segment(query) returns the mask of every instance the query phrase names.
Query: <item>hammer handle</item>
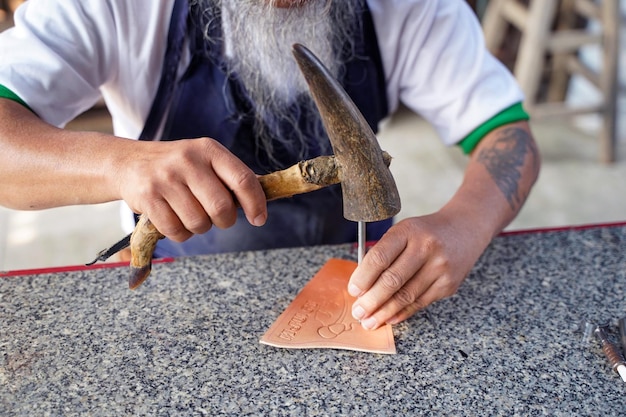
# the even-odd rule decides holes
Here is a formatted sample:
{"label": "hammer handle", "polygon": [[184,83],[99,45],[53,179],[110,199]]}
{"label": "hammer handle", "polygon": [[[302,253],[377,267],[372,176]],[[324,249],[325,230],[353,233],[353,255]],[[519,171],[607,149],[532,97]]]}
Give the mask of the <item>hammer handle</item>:
{"label": "hammer handle", "polygon": [[[278,171],[257,177],[260,183],[268,201],[284,198],[313,191],[341,182],[341,170],[336,160],[335,156],[321,156],[308,160],[302,161],[284,170]],[[383,162],[389,168],[392,157],[386,152],[382,150]]]}
{"label": "hammer handle", "polygon": [[260,183],[268,201],[284,198],[317,190],[340,182],[339,171],[337,167],[335,156],[321,156],[316,158],[300,162],[284,170],[278,171],[257,177]]}

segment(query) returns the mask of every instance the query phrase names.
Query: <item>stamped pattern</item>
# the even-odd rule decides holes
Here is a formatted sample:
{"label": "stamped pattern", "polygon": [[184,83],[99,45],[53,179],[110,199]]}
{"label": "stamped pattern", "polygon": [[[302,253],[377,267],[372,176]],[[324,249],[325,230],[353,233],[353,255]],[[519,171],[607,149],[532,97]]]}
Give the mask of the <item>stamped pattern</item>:
{"label": "stamped pattern", "polygon": [[277,347],[302,349],[317,348],[330,348],[390,354],[396,354],[395,344],[391,325],[383,326],[373,331],[364,329],[350,314],[350,307],[356,299],[347,293],[347,284],[351,274],[357,266],[355,262],[339,259],[330,259],[304,287],[294,300],[278,318],[261,338],[261,343]]}

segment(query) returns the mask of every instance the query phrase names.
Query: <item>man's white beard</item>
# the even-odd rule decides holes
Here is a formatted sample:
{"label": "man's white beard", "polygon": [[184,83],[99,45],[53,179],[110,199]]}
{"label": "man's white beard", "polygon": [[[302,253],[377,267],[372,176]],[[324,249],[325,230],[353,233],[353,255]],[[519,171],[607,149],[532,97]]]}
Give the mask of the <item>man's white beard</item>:
{"label": "man's white beard", "polygon": [[292,103],[297,95],[307,92],[306,84],[291,53],[292,44],[299,42],[304,44],[315,53],[335,76],[339,65],[333,52],[332,37],[332,23],[329,18],[326,0],[309,2],[302,7],[286,8],[278,8],[266,5],[262,1],[232,0],[223,0],[223,26],[225,41],[225,53],[230,67],[240,78],[258,106],[262,107],[275,101],[279,104]]}
{"label": "man's white beard", "polygon": [[[303,6],[288,8],[276,8],[262,0],[204,0],[205,4],[221,7],[224,52],[229,73],[236,76],[242,83],[255,111],[255,129],[262,148],[267,152],[271,162],[276,163],[273,153],[272,137],[279,141],[291,153],[295,153],[301,160],[310,145],[302,131],[297,114],[293,114],[292,107],[296,102],[304,103],[306,113],[310,115],[307,121],[318,139],[322,139],[324,134],[317,110],[309,94],[307,85],[292,54],[292,44],[299,43],[305,45],[319,58],[335,77],[339,76],[343,68],[345,56],[338,56],[346,42],[351,51],[353,31],[356,20],[355,7],[352,0],[309,0]],[[290,137],[284,137],[280,127],[289,129]]]}

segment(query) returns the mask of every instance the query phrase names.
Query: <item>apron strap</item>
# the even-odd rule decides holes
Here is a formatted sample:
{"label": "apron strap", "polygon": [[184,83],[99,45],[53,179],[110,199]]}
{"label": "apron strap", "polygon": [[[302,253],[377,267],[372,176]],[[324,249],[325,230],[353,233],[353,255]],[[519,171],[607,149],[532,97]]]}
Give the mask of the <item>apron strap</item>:
{"label": "apron strap", "polygon": [[179,65],[184,45],[184,41],[186,33],[186,24],[189,8],[187,0],[175,0],[169,28],[167,43],[161,78],[157,92],[143,130],[138,139],[150,141],[157,140],[156,136],[161,123],[163,121],[169,105],[174,88]]}

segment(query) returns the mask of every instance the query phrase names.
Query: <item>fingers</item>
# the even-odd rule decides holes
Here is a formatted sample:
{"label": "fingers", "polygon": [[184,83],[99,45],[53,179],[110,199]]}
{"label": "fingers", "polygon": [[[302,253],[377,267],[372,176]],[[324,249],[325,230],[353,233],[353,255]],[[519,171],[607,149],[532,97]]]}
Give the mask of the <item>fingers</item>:
{"label": "fingers", "polygon": [[358,297],[352,308],[352,316],[360,322],[365,329],[374,329],[387,323],[396,324],[436,301],[454,293],[465,276],[457,266],[449,260],[455,250],[443,244],[435,232],[429,232],[417,221],[400,223],[392,227],[374,247],[367,253],[362,262],[355,270],[348,285],[348,290],[351,295]]}
{"label": "fingers", "polygon": [[360,321],[365,329],[374,329],[388,322],[404,309],[409,315],[426,306],[429,299],[426,294],[435,281],[436,275],[429,273],[428,266],[424,266],[420,257],[405,256],[400,257],[385,270],[380,275],[376,281],[353,305],[352,313],[354,318]]}
{"label": "fingers", "polygon": [[[396,324],[410,317],[418,311],[422,310],[432,303],[442,298],[446,295],[452,295],[442,290],[440,283],[443,282],[441,276],[427,281],[417,278],[409,282],[406,287],[399,291],[406,295],[398,297],[398,292],[379,308],[376,313],[369,317],[364,322],[364,328],[373,329],[385,323],[392,324]],[[415,283],[422,283],[422,286],[410,285]],[[424,274],[423,277],[428,277],[428,274]],[[425,284],[421,282],[425,281]]]}
{"label": "fingers", "polygon": [[407,319],[417,312],[422,310],[434,302],[440,299],[437,289],[433,288],[429,288],[425,293],[414,302],[403,307],[398,312],[385,322],[393,325],[401,322]]}
{"label": "fingers", "polygon": [[[211,228],[213,224],[220,225],[214,221],[220,218],[203,206],[191,189],[183,184],[178,183],[171,186],[163,195],[168,207],[161,209],[164,213],[154,210],[155,214],[147,214],[158,229],[159,226],[158,219],[167,216],[164,220],[165,230],[159,229],[159,231],[174,241],[181,242],[189,238],[194,234],[201,234],[206,232]],[[156,214],[157,219],[153,218]]]}
{"label": "fingers", "polygon": [[[388,271],[392,264],[406,248],[407,241],[403,238],[394,238],[387,234],[373,247],[370,249],[352,275],[348,285],[348,291],[352,296],[359,297],[373,286],[384,272]],[[391,287],[399,285],[402,278],[395,268],[386,275],[384,285]]]}
{"label": "fingers", "polygon": [[[218,176],[226,187],[232,191],[245,214],[250,224],[257,226],[262,226],[265,222],[267,218],[266,198],[263,190],[256,176],[246,165],[220,145],[219,143],[213,142],[214,147],[223,148],[212,161],[213,168]],[[214,209],[217,210],[223,209],[222,205],[226,205],[223,200],[216,200]],[[232,226],[231,223],[224,227]],[[231,196],[229,201],[233,201]]]}
{"label": "fingers", "polygon": [[[210,218],[205,213],[204,220],[194,212],[190,211],[188,215],[181,214],[181,208],[176,209],[164,199],[155,201],[145,212],[159,232],[176,242],[181,242],[186,240],[191,237],[194,233],[203,233],[211,228]],[[181,204],[176,203],[174,206]]]}
{"label": "fingers", "polygon": [[196,234],[206,233],[213,225],[220,228],[227,228],[235,223],[237,216],[237,202],[239,202],[250,223],[256,226],[264,225],[267,215],[265,195],[255,174],[241,161],[216,141],[204,138],[171,142],[152,143],[135,160],[136,165],[131,171],[129,184],[138,184],[129,192],[134,195],[126,201],[137,212],[146,214],[160,232],[172,240],[181,242]]}
{"label": "fingers", "polygon": [[[395,236],[393,228],[367,253],[352,275],[348,285],[348,291],[352,296],[359,297],[352,307],[352,314],[355,319],[360,320],[365,328],[373,329],[382,324],[380,315],[376,317],[371,315],[397,293],[400,292],[400,297],[410,297],[405,290],[405,285],[411,277],[406,275],[407,271],[417,271],[421,266],[421,260],[417,257],[400,256],[404,253],[408,242],[404,237]],[[405,304],[414,301],[409,299]]]}

